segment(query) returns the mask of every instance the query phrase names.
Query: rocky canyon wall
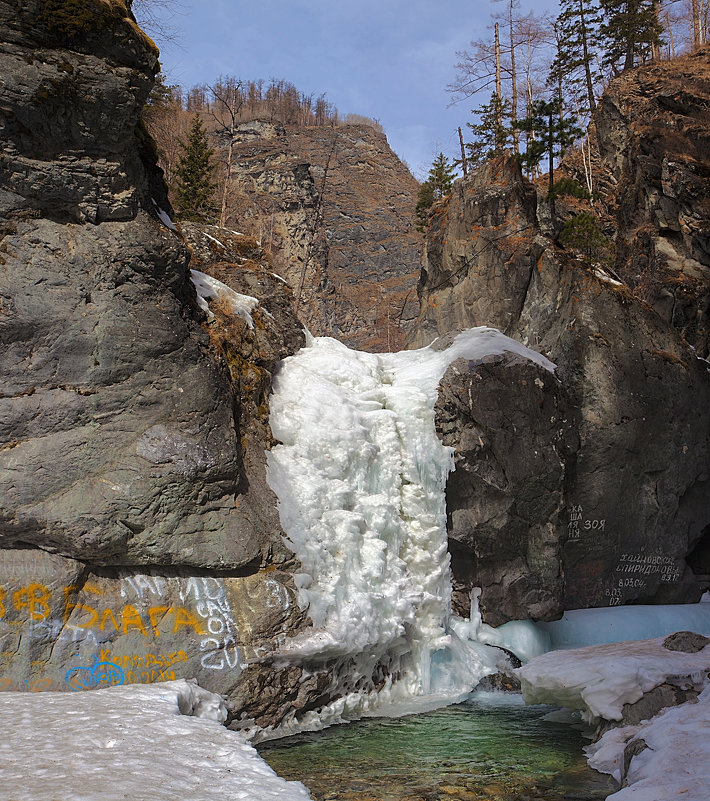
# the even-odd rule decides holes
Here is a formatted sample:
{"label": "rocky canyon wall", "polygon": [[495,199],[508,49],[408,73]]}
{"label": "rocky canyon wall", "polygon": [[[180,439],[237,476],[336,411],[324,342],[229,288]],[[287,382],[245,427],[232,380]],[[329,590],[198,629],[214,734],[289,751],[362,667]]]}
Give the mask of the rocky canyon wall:
{"label": "rocky canyon wall", "polygon": [[272,250],[275,270],[286,279],[295,293],[298,315],[314,335],[333,336],[351,347],[373,351],[391,351],[400,349],[417,313],[416,283],[419,272],[421,236],[415,229],[413,212],[419,185],[389,147],[385,135],[369,125],[338,125],[330,127],[283,126],[279,123],[258,120],[239,125],[234,150],[229,202],[236,219]]}
{"label": "rocky canyon wall", "polygon": [[[617,188],[598,202],[615,218],[616,260],[613,265],[561,244],[544,233],[550,224],[545,204],[512,159],[497,159],[456,183],[449,198],[433,208],[419,288],[421,312],[409,344],[419,347],[448,332],[475,325],[492,325],[544,353],[557,364],[555,387],[510,363],[453,365],[442,384],[437,421],[443,441],[456,447],[456,468],[446,489],[458,609],[465,611],[470,586],[481,586],[484,619],[496,624],[512,618],[556,616],[564,608],[640,603],[696,601],[708,584],[707,543],[710,521],[708,446],[710,385],[705,338],[708,255],[706,250],[709,159],[704,147],[708,124],[700,112],[708,53],[682,61],[687,92],[681,95],[676,63],[645,67],[611,85],[596,117],[605,177]],[[697,140],[692,148],[682,145],[692,129]]]}
{"label": "rocky canyon wall", "polygon": [[116,683],[143,683],[190,676],[229,698],[233,716],[267,725],[321,697],[329,676],[271,663],[270,656],[285,636],[305,624],[291,576],[293,558],[283,547],[275,497],[265,482],[265,450],[270,444],[267,399],[275,363],[301,346],[305,336],[292,311],[292,295],[255,241],[225,232],[218,247],[206,231],[188,230],[196,267],[217,273],[224,283],[259,300],[250,323],[218,305],[209,316],[200,308],[188,267],[190,251],[163,211],[169,208],[151,141],[146,135],[139,115],[157,69],[158,53],[120,0],[0,1],[0,341],[0,689],[78,691]]}

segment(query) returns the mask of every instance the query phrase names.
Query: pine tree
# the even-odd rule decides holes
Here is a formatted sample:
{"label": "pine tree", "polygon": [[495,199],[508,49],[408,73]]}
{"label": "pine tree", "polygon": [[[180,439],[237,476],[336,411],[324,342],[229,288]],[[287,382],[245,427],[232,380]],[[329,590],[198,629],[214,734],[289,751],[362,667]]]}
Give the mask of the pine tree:
{"label": "pine tree", "polygon": [[467,127],[471,129],[475,138],[473,142],[465,144],[468,159],[475,164],[501,154],[507,149],[511,148],[513,142],[510,103],[505,98],[501,99],[497,94],[493,92],[490,102],[473,111],[478,117],[479,123],[467,123]]}
{"label": "pine tree", "polygon": [[177,169],[178,183],[176,191],[176,202],[179,209],[181,218],[189,221],[200,222],[208,221],[214,217],[216,209],[213,199],[215,187],[211,180],[214,167],[211,161],[214,151],[209,145],[207,133],[198,114],[194,114],[186,142],[181,144],[183,152]]}
{"label": "pine tree", "polygon": [[431,184],[433,188],[434,201],[439,200],[450,193],[454,179],[456,175],[455,169],[444,154],[440,152],[435,159],[429,171],[428,180]]}
{"label": "pine tree", "polygon": [[604,19],[600,27],[600,31],[605,52],[603,65],[611,68],[614,74],[633,68],[638,59],[645,60],[663,43],[661,37],[663,29],[658,17],[658,0],[601,0]]}
{"label": "pine tree", "polygon": [[562,228],[559,238],[563,245],[582,252],[584,262],[590,264],[608,259],[611,241],[603,232],[595,215],[589,212],[581,212],[566,222]]}
{"label": "pine tree", "polygon": [[521,157],[522,165],[528,169],[535,168],[547,155],[548,165],[548,179],[549,183],[548,198],[553,224],[556,224],[555,201],[555,182],[554,169],[555,159],[563,154],[583,132],[578,126],[576,116],[565,116],[560,98],[555,98],[550,100],[534,100],[530,107],[528,116],[517,124],[520,128],[536,136],[529,141],[527,150]]}
{"label": "pine tree", "polygon": [[555,24],[557,43],[557,54],[550,68],[548,85],[566,89],[568,95],[572,95],[578,103],[581,109],[590,114],[594,111],[596,105],[594,87],[600,77],[594,68],[595,52],[600,40],[599,28],[602,22],[601,9],[597,3],[586,0],[560,0],[560,11]]}
{"label": "pine tree", "polygon": [[444,154],[440,152],[435,159],[429,171],[428,177],[422,184],[420,188],[417,203],[415,207],[415,212],[418,222],[417,228],[421,231],[425,229],[428,216],[428,211],[434,202],[441,199],[450,193],[455,175],[455,169]]}

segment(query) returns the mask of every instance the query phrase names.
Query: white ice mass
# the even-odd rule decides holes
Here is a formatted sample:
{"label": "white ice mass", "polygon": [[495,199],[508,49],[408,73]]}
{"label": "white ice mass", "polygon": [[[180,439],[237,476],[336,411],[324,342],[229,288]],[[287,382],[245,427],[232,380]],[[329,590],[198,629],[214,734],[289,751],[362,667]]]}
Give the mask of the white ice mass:
{"label": "white ice mass", "polygon": [[[450,607],[451,583],[447,545],[444,486],[453,464],[452,451],[441,444],[434,429],[434,409],[438,384],[449,364],[458,358],[477,360],[510,350],[554,371],[553,363],[493,329],[479,328],[464,332],[446,349],[429,348],[392,354],[356,353],[332,338],[310,338],[307,347],[283,362],[275,378],[270,421],[274,435],[282,444],[270,451],[267,478],[278,497],[282,525],[304,572],[296,576],[301,602],[313,622],[313,629],[290,641],[283,655],[291,659],[341,659],[342,669],[338,678],[344,697],[318,716],[313,713],[297,727],[314,727],[364,714],[403,711],[459,700],[485,675],[495,671],[498,653],[475,642],[465,642],[452,631]],[[377,667],[385,687],[374,691],[372,676]]]}

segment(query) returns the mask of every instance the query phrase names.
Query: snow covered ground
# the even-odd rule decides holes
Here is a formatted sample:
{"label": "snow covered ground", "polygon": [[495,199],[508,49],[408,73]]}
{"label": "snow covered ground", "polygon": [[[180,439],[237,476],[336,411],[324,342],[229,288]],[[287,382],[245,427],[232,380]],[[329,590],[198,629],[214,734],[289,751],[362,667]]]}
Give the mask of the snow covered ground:
{"label": "snow covered ground", "polygon": [[[665,637],[649,640],[617,643],[573,650],[549,652],[534,659],[518,670],[526,703],[546,703],[582,711],[582,717],[591,723],[601,718],[614,721],[621,720],[623,704],[636,702],[647,692],[665,682],[694,685],[697,690],[709,684],[710,645],[695,653],[667,650],[663,645]],[[710,686],[697,699],[663,711],[649,721],[608,731],[599,741],[586,749],[590,766],[619,780],[624,778],[625,748],[636,740],[638,753],[631,758],[625,778],[629,786],[610,796],[608,801],[671,801],[678,798],[687,801],[709,801],[710,789]]]}
{"label": "snow covered ground", "polygon": [[642,741],[648,746],[631,759],[626,779],[628,786],[608,797],[608,801],[669,801],[676,799],[687,801],[707,801],[710,794],[710,686],[699,697],[697,703],[687,703],[665,710],[650,721],[643,722],[639,725],[610,730],[596,743],[585,749],[591,767],[614,776],[618,782],[624,762],[624,751],[627,745],[636,741]]}
{"label": "snow covered ground", "polygon": [[621,720],[623,704],[636,702],[647,692],[663,683],[670,676],[692,676],[702,687],[707,681],[707,674],[710,669],[710,646],[695,654],[669,650],[663,647],[664,637],[654,639],[595,646],[568,651],[552,651],[532,660],[518,670],[525,702],[532,704],[551,704],[581,711],[586,722],[595,722],[599,718],[614,721]]}
{"label": "snow covered ground", "polygon": [[87,692],[0,693],[0,709],[3,737],[0,741],[0,797],[5,801],[120,801],[146,799],[153,801],[308,801],[309,795],[302,783],[281,780],[240,736],[220,725],[227,713],[220,697],[183,680],[150,685],[119,686]]}

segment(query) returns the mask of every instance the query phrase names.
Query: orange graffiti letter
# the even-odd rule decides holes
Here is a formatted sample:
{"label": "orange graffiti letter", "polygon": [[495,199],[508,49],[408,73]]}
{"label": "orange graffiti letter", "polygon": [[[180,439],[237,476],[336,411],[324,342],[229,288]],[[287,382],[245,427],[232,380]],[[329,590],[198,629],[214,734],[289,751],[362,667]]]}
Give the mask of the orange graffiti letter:
{"label": "orange graffiti letter", "polygon": [[5,613],[5,607],[3,603],[6,594],[4,589],[0,586],[0,618],[4,617]]}
{"label": "orange graffiti letter", "polygon": [[147,632],[138,612],[132,605],[128,604],[123,609],[121,613],[123,633],[127,633],[129,628],[138,628],[144,636],[147,636]]}
{"label": "orange graffiti letter", "polygon": [[199,620],[193,614],[183,607],[174,607],[175,617],[175,621],[173,629],[173,633],[177,632],[180,627],[187,626],[193,627],[197,634],[204,634],[205,630]]}
{"label": "orange graffiti letter", "polygon": [[32,583],[13,593],[13,602],[17,610],[27,609],[29,614],[29,618],[34,621],[44,620],[48,617],[50,612],[49,601],[50,594],[49,590],[46,586],[36,583]]}
{"label": "orange graffiti letter", "polygon": [[71,624],[79,628],[89,628],[96,624],[98,620],[98,612],[95,608],[79,603],[74,604],[72,603],[66,605],[65,614],[65,623],[68,622],[74,610],[84,611],[88,612],[90,616],[88,620],[82,623],[72,620]]}
{"label": "orange graffiti letter", "polygon": [[157,606],[148,608],[148,614],[155,638],[161,635],[160,634],[158,627],[160,621],[163,617],[170,609],[170,607],[164,606]]}
{"label": "orange graffiti letter", "polygon": [[106,625],[110,618],[111,623],[116,631],[117,633],[119,629],[113,610],[109,609],[105,609],[102,614],[101,620],[99,626],[100,630],[104,630]]}

